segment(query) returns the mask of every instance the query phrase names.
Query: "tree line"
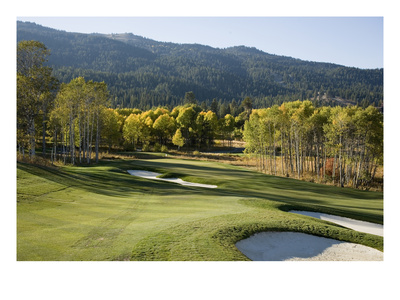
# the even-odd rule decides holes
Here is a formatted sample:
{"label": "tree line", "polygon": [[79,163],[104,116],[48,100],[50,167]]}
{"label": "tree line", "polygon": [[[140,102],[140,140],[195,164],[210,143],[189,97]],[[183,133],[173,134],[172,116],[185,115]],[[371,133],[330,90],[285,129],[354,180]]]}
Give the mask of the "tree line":
{"label": "tree line", "polygon": [[357,188],[363,185],[368,186],[375,177],[378,166],[383,164],[383,114],[377,109],[371,106],[365,109],[356,106],[340,107],[316,107],[309,101],[296,101],[273,106],[269,108],[253,110],[248,120],[245,124],[243,133],[246,144],[246,152],[254,154],[257,158],[259,169],[275,175],[290,176],[294,175],[300,178],[307,173],[311,175],[319,181],[333,180],[332,182],[341,186],[351,186]]}
{"label": "tree line", "polygon": [[118,149],[133,150],[139,148],[144,150],[165,151],[172,148],[180,150],[210,149],[216,139],[227,141],[242,139],[246,142],[246,153],[255,155],[260,170],[276,175],[301,177],[308,173],[320,181],[329,179],[342,186],[354,186],[367,185],[375,178],[377,167],[383,163],[383,114],[372,106],[365,108],[358,106],[337,107],[319,106],[309,100],[287,102],[267,108],[253,109],[254,102],[249,96],[240,102],[233,101],[229,104],[215,99],[208,106],[203,102],[199,104],[194,92],[186,92],[182,104],[171,108],[164,106],[143,110],[136,108],[111,108],[111,97],[106,84],[81,77],[73,78],[69,83],[59,83],[46,63],[50,52],[42,43],[35,41],[22,41],[17,45],[17,148],[20,155],[35,157],[35,150],[41,144],[43,154],[50,155],[51,159],[73,164],[98,162],[100,149]]}
{"label": "tree line", "polygon": [[[190,63],[190,71],[180,67],[177,71],[160,72],[159,68],[151,66],[142,67],[137,70],[122,73],[118,73],[73,67],[63,67],[55,66],[53,73],[61,82],[68,82],[74,78],[81,76],[96,81],[106,81],[112,96],[111,103],[113,108],[122,107],[139,108],[143,110],[156,106],[166,106],[173,107],[182,104],[183,96],[186,91],[193,91],[197,96],[200,102],[204,102],[209,106],[214,98],[229,104],[234,99],[242,99],[248,95],[253,99],[255,108],[260,108],[290,101],[311,99],[321,105],[342,105],[341,101],[365,107],[372,105],[378,107],[383,107],[383,86],[377,82],[383,78],[383,70],[361,70],[353,71],[344,67],[328,71],[304,70],[306,66],[288,67],[274,65],[271,74],[257,73],[258,68],[249,69],[250,76],[231,74],[227,71],[214,70],[209,67],[197,67],[194,63]],[[361,76],[356,73],[362,71],[366,73]],[[271,65],[266,65],[265,69],[272,69]],[[362,78],[371,78],[372,83]]]}
{"label": "tree line", "polygon": [[246,98],[243,106],[235,105],[236,118],[228,113],[222,113],[217,102],[213,101],[212,110],[199,106],[193,92],[186,92],[183,105],[175,107],[171,110],[165,107],[158,107],[144,111],[137,109],[122,108],[114,109],[110,108],[110,96],[105,82],[86,81],[83,77],[74,78],[68,83],[60,83],[51,75],[51,68],[44,65],[50,53],[42,43],[35,41],[23,41],[18,44],[17,51],[17,145],[19,153],[24,156],[27,150],[29,157],[34,157],[40,138],[42,142],[42,154],[51,153],[51,158],[74,164],[79,163],[90,163],[93,159],[97,162],[99,158],[99,151],[101,147],[125,149],[135,149],[139,147],[145,149],[166,150],[168,146],[185,147],[188,149],[209,149],[216,138],[231,141],[235,133],[240,134],[240,128],[248,115],[248,111],[251,100]]}

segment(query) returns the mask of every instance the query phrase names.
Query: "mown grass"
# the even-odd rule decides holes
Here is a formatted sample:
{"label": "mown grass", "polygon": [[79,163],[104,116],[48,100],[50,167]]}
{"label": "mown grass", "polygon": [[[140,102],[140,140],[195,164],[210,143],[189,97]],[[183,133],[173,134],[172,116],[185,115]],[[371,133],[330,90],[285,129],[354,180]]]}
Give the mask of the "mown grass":
{"label": "mown grass", "polygon": [[[120,159],[104,161],[95,166],[50,168],[21,163],[17,163],[17,260],[194,260],[248,260],[235,246],[235,242],[260,231],[298,231],[363,244],[383,251],[383,238],[350,230],[327,222],[289,213],[289,209],[315,210],[383,224],[383,193],[339,188],[261,174],[227,164],[149,156],[145,159]],[[125,170],[138,169],[153,171],[188,181],[218,185],[217,189],[191,187],[160,181],[149,180],[129,175]]]}

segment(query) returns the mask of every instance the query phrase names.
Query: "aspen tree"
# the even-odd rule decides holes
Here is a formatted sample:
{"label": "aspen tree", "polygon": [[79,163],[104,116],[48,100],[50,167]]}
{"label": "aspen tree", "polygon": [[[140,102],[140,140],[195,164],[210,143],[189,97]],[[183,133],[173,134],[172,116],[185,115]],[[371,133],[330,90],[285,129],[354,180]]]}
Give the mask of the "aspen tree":
{"label": "aspen tree", "polygon": [[51,76],[52,69],[45,66],[50,53],[43,43],[36,41],[20,41],[17,46],[17,128],[19,132],[18,139],[19,146],[23,148],[28,147],[29,149],[30,157],[35,156],[36,140],[36,126],[35,121],[40,115],[42,120],[43,134],[42,138],[43,156],[45,153],[46,144],[45,146],[47,115],[52,105],[58,86],[58,82],[55,78]]}

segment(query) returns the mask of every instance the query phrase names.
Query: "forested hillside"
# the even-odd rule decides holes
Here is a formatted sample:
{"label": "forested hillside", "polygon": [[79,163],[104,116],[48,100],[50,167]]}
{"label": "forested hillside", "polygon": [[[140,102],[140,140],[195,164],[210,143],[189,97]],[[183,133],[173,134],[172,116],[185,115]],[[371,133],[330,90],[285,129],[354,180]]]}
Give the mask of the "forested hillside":
{"label": "forested hillside", "polygon": [[[211,150],[216,139],[225,141],[242,140],[246,142],[246,153],[256,158],[260,170],[291,177],[295,175],[300,178],[309,172],[316,180],[323,182],[329,178],[343,186],[370,186],[378,168],[383,162],[383,115],[377,108],[370,106],[364,109],[359,106],[336,107],[316,106],[309,100],[289,102],[267,108],[253,109],[252,99],[248,96],[238,105],[235,100],[228,106],[223,103],[220,107],[215,99],[209,107],[203,102],[199,106],[193,92],[185,92],[184,104],[173,108],[157,107],[146,110],[135,108],[110,108],[110,94],[106,83],[78,77],[60,85],[58,80],[52,74],[52,69],[46,65],[50,55],[45,45],[37,41],[20,41],[17,46],[17,136],[18,158],[24,160],[26,151],[32,161],[36,158],[36,150],[40,144],[43,158],[49,158],[52,164],[56,162],[76,164],[98,162],[100,150],[135,150],[138,146],[144,151],[167,152],[171,149],[190,151]],[[277,168],[280,159],[281,171]]]}
{"label": "forested hillside", "polygon": [[144,110],[157,106],[166,106],[170,108],[183,104],[185,93],[192,91],[198,103],[209,108],[214,101],[224,113],[237,114],[230,110],[247,97],[252,97],[254,108],[262,108],[287,101],[308,99],[319,105],[359,104],[365,107],[371,104],[380,108],[383,104],[383,69],[367,70],[346,67],[333,64],[310,62],[282,56],[268,54],[259,50],[242,46],[220,49],[194,44],[185,44],[163,43],[130,34],[115,34],[111,35],[71,33],[47,28],[33,23],[17,22],[17,40],[35,40],[44,44],[51,52],[48,63],[53,70],[53,76],[62,82],[67,83],[78,76],[90,80],[106,83],[111,97],[111,106],[115,108],[138,108]]}

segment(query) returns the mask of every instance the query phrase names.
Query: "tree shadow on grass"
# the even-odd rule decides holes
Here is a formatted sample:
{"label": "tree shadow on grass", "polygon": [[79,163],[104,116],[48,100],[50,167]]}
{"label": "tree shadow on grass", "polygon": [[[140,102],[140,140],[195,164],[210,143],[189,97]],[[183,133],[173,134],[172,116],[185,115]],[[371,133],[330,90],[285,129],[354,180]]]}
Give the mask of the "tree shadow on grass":
{"label": "tree shadow on grass", "polygon": [[75,187],[93,193],[110,196],[128,197],[134,194],[143,194],[143,193],[164,195],[165,194],[181,194],[185,192],[191,192],[196,191],[195,189],[165,182],[155,181],[148,180],[133,176],[121,171],[114,172],[111,170],[99,171],[88,167],[84,169],[75,169],[65,170],[57,168],[51,168],[40,166],[34,166],[22,163],[18,163],[18,168],[31,174],[68,187]]}
{"label": "tree shadow on grass", "polygon": [[[180,161],[176,164],[159,159],[155,161],[120,160],[110,161],[104,161],[97,165],[81,167],[51,168],[31,165],[18,162],[17,167],[32,174],[63,185],[74,187],[93,193],[110,196],[129,197],[135,194],[168,195],[187,195],[188,199],[193,194],[199,195],[203,194],[212,201],[215,197],[238,197],[242,199],[256,198],[270,200],[289,205],[294,209],[301,208],[306,210],[318,207],[318,211],[328,213],[335,211],[343,212],[340,215],[361,219],[357,215],[357,210],[362,210],[363,217],[370,221],[379,223],[383,221],[382,209],[366,207],[361,201],[357,206],[357,199],[371,200],[373,199],[379,201],[380,194],[373,193],[373,197],[363,191],[354,190],[348,191],[344,189],[311,183],[302,182],[292,179],[275,177],[245,170],[235,169],[226,169],[209,164],[201,166]],[[179,184],[145,179],[129,175],[126,171],[135,167],[168,170],[178,171],[189,176],[204,177],[208,180],[221,181],[221,176],[226,175],[224,184],[215,189],[209,189],[198,187],[183,186]],[[327,202],[325,198],[334,196],[336,200]],[[227,178],[234,178],[230,182]]]}
{"label": "tree shadow on grass", "polygon": [[142,161],[135,160],[131,162],[130,167],[134,165],[156,169],[158,168],[167,170],[174,169],[179,169],[179,173],[202,177],[211,175],[217,179],[221,176],[227,175],[244,183],[250,183],[253,185],[257,184],[259,189],[266,188],[272,188],[277,190],[292,191],[300,191],[319,195],[328,194],[331,196],[336,196],[346,198],[353,198],[367,200],[376,200],[380,198],[383,199],[383,193],[367,191],[349,188],[342,188],[297,180],[293,178],[280,177],[254,172],[248,170],[234,169],[227,169],[219,167],[213,167],[211,162],[206,164],[208,165],[201,166],[197,164],[181,163],[181,162],[174,164],[170,162],[163,162],[161,158],[153,161],[146,160]]}

